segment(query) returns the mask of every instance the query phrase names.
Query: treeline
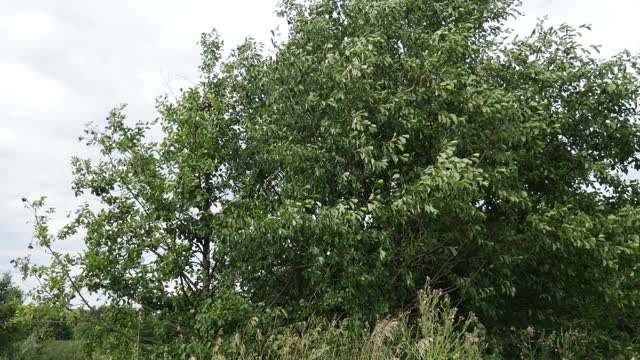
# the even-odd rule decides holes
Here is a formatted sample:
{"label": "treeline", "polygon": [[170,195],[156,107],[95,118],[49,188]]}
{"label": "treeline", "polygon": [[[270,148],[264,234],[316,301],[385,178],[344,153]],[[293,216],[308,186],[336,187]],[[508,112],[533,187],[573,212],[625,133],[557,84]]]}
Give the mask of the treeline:
{"label": "treeline", "polygon": [[99,306],[92,311],[82,307],[65,310],[40,304],[25,303],[25,294],[12,282],[10,274],[6,273],[0,279],[0,359],[15,360],[38,360],[93,359],[112,358],[113,353],[122,355],[122,349],[128,353],[136,350],[131,343],[115,338],[112,330],[104,320],[108,317],[112,322],[117,318],[131,323],[121,323],[122,328],[130,328],[132,334],[141,339],[154,339],[158,341],[173,334],[160,335],[165,326],[152,314],[147,314],[130,306],[115,308],[110,305]]}
{"label": "treeline", "polygon": [[[36,277],[42,285],[31,294],[34,303],[88,323],[105,336],[91,346],[109,350],[114,358],[270,358],[288,357],[474,358],[555,357],[628,358],[638,355],[640,343],[640,184],[629,176],[640,168],[640,62],[626,51],[606,60],[597,56],[597,48],[580,44],[583,27],[537,25],[529,36],[513,37],[505,27],[506,20],[518,14],[515,0],[320,0],[308,2],[285,0],[279,12],[288,22],[288,39],[269,50],[249,39],[223,59],[223,44],[215,32],[202,34],[201,79],[189,88],[157,99],[157,120],[129,122],[124,105],[111,111],[105,121],[89,125],[80,139],[98,156],[72,159],[74,195],[93,199],[70,214],[67,226],[53,230],[48,223],[55,215],[43,198],[24,202],[34,212],[34,243],[52,258],[48,267],[30,263],[28,256],[15,262],[24,275]],[[85,247],[81,253],[60,252],[57,242],[82,237]],[[98,294],[106,306],[97,309],[83,295]],[[86,317],[69,304],[82,304]]]}
{"label": "treeline", "polygon": [[[0,279],[0,359],[35,359],[53,359],[57,357],[46,357],[46,345],[53,341],[68,342],[74,338],[74,324],[57,311],[53,312],[47,310],[44,306],[24,304],[24,294],[13,282],[9,273],[4,273]],[[59,351],[55,352],[64,356]]]}

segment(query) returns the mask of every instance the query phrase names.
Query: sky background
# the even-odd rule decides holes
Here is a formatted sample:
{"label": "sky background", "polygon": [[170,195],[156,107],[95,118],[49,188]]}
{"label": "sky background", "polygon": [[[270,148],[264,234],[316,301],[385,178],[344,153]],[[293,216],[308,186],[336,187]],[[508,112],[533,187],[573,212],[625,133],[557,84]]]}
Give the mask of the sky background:
{"label": "sky background", "polygon": [[[153,106],[155,97],[187,86],[198,78],[199,49],[196,43],[201,33],[216,28],[225,41],[227,50],[249,36],[268,44],[271,30],[284,24],[274,14],[278,0],[184,0],[180,1],[150,0],[113,0],[106,2],[75,0],[0,0],[0,272],[13,271],[10,260],[28,253],[27,247],[31,239],[30,213],[22,207],[21,198],[35,199],[47,194],[48,204],[59,211],[59,220],[78,203],[71,190],[70,156],[86,154],[87,148],[76,141],[87,122],[101,122],[110,108],[125,102],[129,104],[127,114],[131,120],[156,118]],[[548,16],[548,24],[568,23],[572,25],[591,24],[594,29],[584,35],[583,43],[602,45],[602,56],[609,56],[625,49],[640,54],[640,23],[636,18],[640,11],[640,0],[522,0],[524,16],[509,23],[519,33],[528,35],[539,17]],[[64,244],[67,249],[78,252],[82,247],[81,241]],[[16,277],[17,282],[26,288],[32,284]]]}

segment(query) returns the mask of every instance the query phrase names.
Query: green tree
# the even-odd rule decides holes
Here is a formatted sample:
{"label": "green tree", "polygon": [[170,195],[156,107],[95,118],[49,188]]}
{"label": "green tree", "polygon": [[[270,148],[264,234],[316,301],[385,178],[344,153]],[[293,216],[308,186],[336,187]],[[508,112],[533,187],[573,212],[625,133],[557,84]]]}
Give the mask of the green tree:
{"label": "green tree", "polygon": [[20,330],[16,321],[19,309],[23,301],[23,295],[20,289],[13,283],[10,273],[4,273],[0,278],[0,355],[5,355],[13,346],[16,341],[20,339]]}
{"label": "green tree", "polygon": [[[264,309],[284,308],[292,322],[316,315],[368,321],[417,307],[416,293],[427,277],[450,292],[465,312],[475,311],[493,337],[509,339],[509,328],[578,329],[591,335],[593,352],[620,353],[639,334],[640,186],[627,175],[639,167],[639,59],[625,52],[603,60],[579,42],[581,28],[537,26],[529,37],[511,38],[503,23],[517,12],[511,0],[320,0],[305,4],[285,0],[280,14],[289,22],[288,40],[270,56],[251,40],[236,49],[228,61],[221,61],[222,41],[214,34],[202,34],[202,80],[175,99],[159,97],[157,121],[129,123],[121,106],[110,113],[104,126],[88,127],[83,141],[101,151],[99,160],[74,158],[74,192],[94,196],[101,206],[81,206],[64,229],[53,235],[42,199],[27,205],[36,211],[36,239],[53,256],[51,267],[38,267],[21,260],[24,271],[40,278],[44,285],[35,298],[64,306],[76,295],[84,302],[83,292],[101,293],[116,306],[136,306],[163,319],[170,331],[145,341],[151,346],[168,344],[187,352],[208,354],[214,334],[234,329]],[[75,256],[56,251],[52,244],[78,234],[84,235],[86,250]],[[124,322],[112,330],[135,342],[135,327]],[[157,127],[163,131],[162,141],[152,141],[147,135]]]}

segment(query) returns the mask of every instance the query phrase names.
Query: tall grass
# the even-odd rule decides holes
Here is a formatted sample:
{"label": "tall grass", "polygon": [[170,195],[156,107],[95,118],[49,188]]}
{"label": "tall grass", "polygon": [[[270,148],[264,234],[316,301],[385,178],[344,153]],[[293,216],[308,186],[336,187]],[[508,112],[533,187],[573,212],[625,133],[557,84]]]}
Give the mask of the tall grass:
{"label": "tall grass", "polygon": [[482,359],[485,345],[475,318],[471,315],[463,318],[457,314],[457,310],[451,306],[449,297],[439,291],[428,288],[418,294],[418,305],[419,313],[417,321],[409,321],[409,315],[404,315],[378,321],[373,329],[355,331],[343,323],[316,320],[296,324],[277,334],[264,335],[259,331],[250,330],[259,320],[254,319],[247,332],[237,334],[229,347],[220,348],[214,355],[214,359],[240,358],[245,359],[386,359],[427,359],[431,360],[446,359]]}

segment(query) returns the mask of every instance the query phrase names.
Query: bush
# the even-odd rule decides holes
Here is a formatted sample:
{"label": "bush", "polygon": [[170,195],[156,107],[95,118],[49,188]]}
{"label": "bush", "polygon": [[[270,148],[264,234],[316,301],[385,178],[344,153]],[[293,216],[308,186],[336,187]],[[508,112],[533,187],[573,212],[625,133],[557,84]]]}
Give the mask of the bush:
{"label": "bush", "polygon": [[82,342],[77,340],[51,340],[44,343],[39,357],[30,358],[34,360],[80,360],[85,359],[84,351]]}
{"label": "bush", "polygon": [[[15,344],[6,358],[8,360],[80,360],[89,359],[85,354],[82,342],[77,340],[39,340],[37,335],[35,334],[20,342]],[[5,359],[1,357],[0,359]]]}

